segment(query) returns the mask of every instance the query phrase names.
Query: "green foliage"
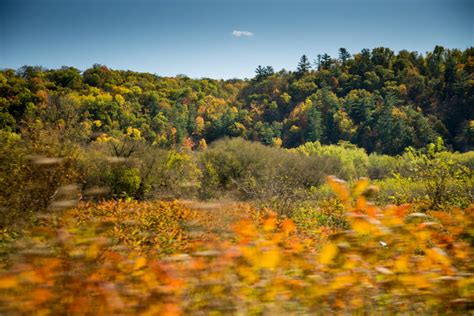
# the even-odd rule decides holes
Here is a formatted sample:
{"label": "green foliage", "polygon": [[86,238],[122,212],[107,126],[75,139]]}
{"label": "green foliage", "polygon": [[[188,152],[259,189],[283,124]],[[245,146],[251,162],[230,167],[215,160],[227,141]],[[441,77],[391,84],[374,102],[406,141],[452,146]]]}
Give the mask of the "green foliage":
{"label": "green foliage", "polygon": [[[41,67],[25,66],[17,70],[8,69],[0,70],[0,162],[0,178],[4,184],[0,190],[1,225],[43,210],[74,205],[79,199],[122,198],[219,198],[226,197],[249,200],[286,214],[318,196],[326,197],[322,183],[325,175],[332,174],[351,181],[365,175],[377,179],[386,190],[378,199],[398,203],[414,201],[428,208],[441,208],[446,205],[465,206],[472,202],[472,173],[474,162],[471,152],[453,154],[452,149],[466,151],[472,150],[473,121],[472,92],[474,49],[450,50],[439,46],[425,56],[403,50],[397,54],[384,46],[352,54],[340,48],[338,60],[324,53],[317,57],[317,69],[311,67],[308,56],[303,57],[296,72],[283,70],[275,72],[271,66],[257,68],[256,77],[250,80],[191,79],[185,76],[161,77],[146,73],[114,70],[100,64],[81,72],[71,67],[47,70]],[[435,145],[420,151],[441,136],[448,149]],[[225,137],[240,137],[240,140],[217,141]],[[400,155],[392,158],[381,154]],[[279,147],[292,148],[289,152]]]}
{"label": "green foliage", "polygon": [[426,192],[424,183],[420,181],[414,181],[408,178],[397,177],[375,181],[374,183],[380,188],[380,191],[375,198],[375,202],[380,205],[392,204],[399,205],[407,203],[412,203],[415,205],[420,205],[426,207],[425,201],[427,200]]}
{"label": "green foliage", "polygon": [[321,228],[327,228],[332,230],[345,229],[349,227],[342,203],[333,197],[331,198],[319,201],[317,207],[304,206],[299,208],[292,213],[292,219],[301,231],[307,234],[316,236],[321,234]]}
{"label": "green foliage", "polygon": [[468,151],[473,145],[472,69],[473,49],[460,50],[437,47],[425,56],[403,50],[396,54],[388,48],[378,47],[371,50],[366,49],[352,55],[345,49],[340,50],[338,60],[324,53],[318,56],[317,69],[311,69],[310,57],[303,55],[295,73],[284,70],[275,72],[271,66],[257,67],[255,79],[247,80],[227,80],[193,79],[183,76],[173,78],[129,71],[118,71],[97,64],[81,73],[71,66],[49,71],[40,67],[25,66],[15,71],[10,69],[0,70],[0,128],[19,133],[25,122],[38,120],[47,125],[61,124],[72,135],[79,125],[84,133],[75,133],[78,141],[86,143],[103,134],[110,136],[122,135],[132,131],[131,136],[162,147],[178,149],[185,143],[197,144],[202,138],[208,143],[225,136],[240,137],[270,145],[275,137],[281,140],[283,147],[296,147],[310,141],[319,141],[325,144],[336,144],[342,140],[351,142],[371,153],[400,154],[407,147],[421,148],[441,136],[449,146],[457,150]]}
{"label": "green foliage", "polygon": [[442,141],[440,140],[437,145],[431,144],[424,150],[416,151],[410,148],[407,149],[406,156],[408,160],[408,166],[412,179],[416,181],[420,181],[424,184],[426,193],[431,203],[430,207],[436,209],[444,207],[448,205],[456,205],[465,207],[471,203],[472,195],[474,188],[474,179],[473,170],[451,159],[450,155],[442,154]]}
{"label": "green foliage", "polygon": [[201,164],[204,170],[203,179],[203,197],[210,197],[210,188],[205,185],[210,184],[214,189],[213,197],[217,196],[216,192],[234,192],[238,198],[257,201],[261,206],[270,207],[288,215],[303,201],[308,197],[310,188],[318,186],[323,183],[326,176],[335,172],[340,168],[339,160],[333,157],[306,156],[295,152],[289,152],[283,149],[267,147],[257,143],[253,143],[240,139],[230,139],[213,143],[201,156]]}
{"label": "green foliage", "polygon": [[474,179],[470,165],[472,157],[471,153],[460,154],[445,151],[442,140],[438,139],[437,144],[431,143],[425,149],[416,150],[409,147],[401,157],[384,158],[392,161],[386,166],[392,166],[393,178],[386,178],[377,183],[382,188],[378,199],[379,203],[414,203],[423,204],[425,209],[436,209],[456,207],[466,207],[473,201]]}
{"label": "green foliage", "polygon": [[336,172],[337,176],[348,180],[355,179],[360,177],[367,176],[368,172],[369,160],[368,156],[364,150],[355,146],[355,145],[345,142],[341,142],[337,145],[322,145],[318,142],[309,142],[289,151],[298,152],[308,156],[325,157],[330,157],[337,160],[340,160],[341,166]]}
{"label": "green foliage", "polygon": [[368,157],[368,174],[369,178],[374,180],[387,178],[393,176],[393,174],[396,170],[397,158],[391,156],[372,153]]}
{"label": "green foliage", "polygon": [[140,187],[141,182],[140,173],[137,168],[129,168],[126,166],[122,166],[118,167],[112,168],[107,172],[105,174],[106,182],[111,191],[111,194],[115,197],[120,197],[124,198],[129,197],[135,197]]}
{"label": "green foliage", "polygon": [[163,189],[174,197],[195,197],[200,187],[201,170],[199,169],[193,156],[188,153],[181,152],[170,151],[165,162],[161,167],[161,180],[160,184]]}
{"label": "green foliage", "polygon": [[[402,50],[397,54],[386,48],[365,49],[353,55],[341,47],[338,60],[326,54],[318,55],[317,69],[312,70],[308,57],[303,56],[296,72],[275,72],[271,66],[258,67],[252,80],[191,79],[185,76],[165,77],[129,71],[117,71],[98,64],[82,72],[70,66],[55,70],[26,66],[16,70],[0,70],[0,253],[12,253],[12,257],[0,256],[0,311],[15,314],[104,314],[125,313],[174,314],[177,310],[192,314],[206,314],[225,305],[224,313],[252,314],[315,313],[368,314],[387,310],[402,314],[468,312],[472,278],[467,277],[472,269],[472,207],[474,192],[473,113],[474,49],[451,50],[438,46],[425,56]],[[194,212],[176,202],[140,202],[131,200],[158,199],[195,199],[248,200],[253,206],[235,207],[232,214],[221,208],[222,202],[185,202],[200,206],[201,212]],[[238,222],[231,240],[220,240],[231,231],[212,225],[237,221],[237,212],[253,217]],[[196,232],[197,242],[191,246],[187,229],[200,221],[207,223]],[[376,180],[381,192],[370,186],[366,176]],[[344,182],[328,175],[337,175],[353,184],[350,190]],[[382,209],[367,201],[370,197],[377,205],[395,204]],[[263,218],[270,208],[283,218],[273,215]],[[187,251],[191,254],[162,258]],[[40,227],[38,235],[32,227]]]}
{"label": "green foliage", "polygon": [[74,192],[63,192],[62,187],[67,186],[73,186],[82,180],[79,170],[80,160],[83,153],[77,145],[66,143],[61,143],[61,134],[54,130],[41,130],[32,128],[28,137],[9,132],[0,131],[0,179],[2,183],[0,190],[0,228],[29,217],[32,213],[36,213],[60,206],[62,202],[73,203],[77,198]]}

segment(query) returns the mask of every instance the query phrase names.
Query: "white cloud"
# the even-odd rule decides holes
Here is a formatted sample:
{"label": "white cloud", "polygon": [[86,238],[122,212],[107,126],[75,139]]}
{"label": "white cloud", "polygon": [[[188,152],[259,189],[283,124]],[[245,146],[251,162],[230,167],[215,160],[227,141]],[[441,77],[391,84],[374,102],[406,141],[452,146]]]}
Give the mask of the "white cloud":
{"label": "white cloud", "polygon": [[232,33],[233,36],[238,37],[243,37],[241,36],[248,37],[252,37],[254,34],[252,32],[246,31],[234,30]]}

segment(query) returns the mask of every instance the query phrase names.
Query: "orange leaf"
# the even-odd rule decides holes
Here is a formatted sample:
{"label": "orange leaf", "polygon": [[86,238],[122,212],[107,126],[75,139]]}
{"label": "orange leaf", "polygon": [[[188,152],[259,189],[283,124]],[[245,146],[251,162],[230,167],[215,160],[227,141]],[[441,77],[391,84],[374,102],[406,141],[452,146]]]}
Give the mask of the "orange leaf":
{"label": "orange leaf", "polygon": [[277,220],[275,216],[273,215],[271,215],[264,221],[263,226],[263,230],[268,232],[274,230],[275,226],[276,226]]}
{"label": "orange leaf", "polygon": [[283,221],[281,225],[283,232],[286,232],[284,233],[288,234],[292,232],[295,231],[296,227],[293,221],[289,219],[287,219]]}
{"label": "orange leaf", "polygon": [[18,285],[18,281],[16,277],[11,276],[7,276],[7,277],[0,278],[0,289],[7,289],[16,287]]}
{"label": "orange leaf", "polygon": [[327,176],[327,181],[330,186],[339,198],[340,200],[344,202],[348,202],[350,196],[347,187],[346,182],[333,176]]}
{"label": "orange leaf", "polygon": [[147,261],[144,257],[142,257],[138,258],[135,262],[134,266],[134,270],[138,270],[142,268],[146,265]]}

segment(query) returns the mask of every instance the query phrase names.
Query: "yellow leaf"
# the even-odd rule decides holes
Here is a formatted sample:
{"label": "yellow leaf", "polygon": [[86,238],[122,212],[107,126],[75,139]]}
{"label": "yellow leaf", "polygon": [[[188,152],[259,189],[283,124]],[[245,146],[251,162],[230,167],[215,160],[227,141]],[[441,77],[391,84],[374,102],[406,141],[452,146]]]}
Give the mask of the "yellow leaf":
{"label": "yellow leaf", "polygon": [[352,191],[352,195],[353,197],[357,197],[361,195],[368,186],[369,184],[369,179],[367,178],[360,178],[355,185]]}
{"label": "yellow leaf", "polygon": [[334,259],[338,252],[338,250],[337,246],[331,243],[327,243],[322,249],[320,253],[319,259],[321,263],[325,264],[329,264],[332,263],[333,259]]}
{"label": "yellow leaf", "polygon": [[100,248],[100,247],[97,243],[93,243],[87,250],[86,253],[86,257],[89,259],[94,259],[98,256]]}
{"label": "yellow leaf", "polygon": [[18,281],[16,277],[11,276],[7,276],[0,279],[0,289],[7,289],[15,287],[18,285]]}
{"label": "yellow leaf", "polygon": [[427,256],[434,260],[436,262],[438,262],[446,266],[450,266],[450,261],[445,253],[440,249],[435,247],[436,248],[426,249],[426,252]]}
{"label": "yellow leaf", "polygon": [[146,265],[147,261],[144,257],[142,257],[138,258],[135,262],[134,267],[135,270],[138,270],[142,268]]}
{"label": "yellow leaf", "polygon": [[353,230],[360,234],[367,234],[373,231],[374,228],[372,224],[365,220],[360,218],[355,218],[353,222],[352,221],[352,226]]}
{"label": "yellow leaf", "polygon": [[273,269],[276,267],[280,260],[280,254],[277,249],[273,249],[262,253],[262,256],[259,261],[259,267],[269,269]]}
{"label": "yellow leaf", "polygon": [[337,290],[351,285],[354,281],[354,277],[350,275],[339,275],[335,277],[333,283],[332,282],[331,287],[333,290]]}
{"label": "yellow leaf", "polygon": [[237,271],[242,278],[244,278],[245,282],[249,283],[250,284],[254,282],[258,279],[258,276],[254,269],[246,266],[238,266],[237,269]]}
{"label": "yellow leaf", "polygon": [[402,281],[407,284],[416,286],[416,287],[421,289],[430,287],[430,284],[425,276],[421,275],[417,274],[419,275],[412,275],[401,278]]}
{"label": "yellow leaf", "polygon": [[395,264],[395,270],[398,272],[403,272],[401,273],[408,272],[408,263],[409,265],[408,257],[406,256],[400,256],[396,259]]}
{"label": "yellow leaf", "polygon": [[330,186],[337,195],[341,201],[345,202],[346,204],[349,200],[349,191],[348,193],[346,182],[337,178],[333,176],[328,176],[327,181]]}

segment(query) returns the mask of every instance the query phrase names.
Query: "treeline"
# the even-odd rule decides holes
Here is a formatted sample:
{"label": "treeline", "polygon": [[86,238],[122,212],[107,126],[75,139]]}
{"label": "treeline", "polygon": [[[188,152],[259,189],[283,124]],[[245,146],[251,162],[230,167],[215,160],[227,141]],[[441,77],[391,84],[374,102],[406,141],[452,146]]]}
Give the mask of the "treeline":
{"label": "treeline", "polygon": [[128,137],[164,148],[205,148],[208,143],[225,136],[240,137],[278,147],[296,147],[305,143],[317,141],[323,144],[335,144],[342,140],[350,142],[370,153],[399,154],[407,147],[421,148],[441,137],[449,148],[466,152],[473,148],[474,130],[473,112],[474,106],[474,47],[463,51],[438,47],[424,55],[403,50],[397,54],[387,48],[366,49],[352,55],[342,47],[337,58],[326,55],[317,55],[314,62],[303,55],[296,70],[275,72],[271,66],[257,68],[255,77],[249,80],[229,80],[191,79],[185,76],[161,77],[152,74],[113,70],[97,64],[83,72],[71,67],[54,70],[28,66],[16,70],[8,69],[0,71],[0,128],[5,131],[26,135],[33,129],[59,129],[65,138],[81,143],[118,140]]}

